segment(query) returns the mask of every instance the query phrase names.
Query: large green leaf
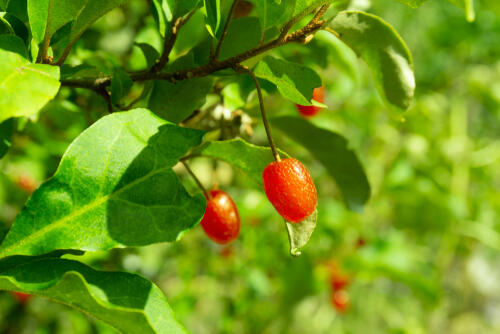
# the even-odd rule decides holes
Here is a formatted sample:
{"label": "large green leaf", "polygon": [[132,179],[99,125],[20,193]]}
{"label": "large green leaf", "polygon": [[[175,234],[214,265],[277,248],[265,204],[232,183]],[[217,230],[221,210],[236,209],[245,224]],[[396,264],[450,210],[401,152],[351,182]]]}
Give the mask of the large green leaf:
{"label": "large green leaf", "polygon": [[386,22],[374,15],[356,11],[342,11],[331,22],[330,27],[337,33],[341,40],[353,49],[368,65],[372,72],[376,84],[381,94],[387,102],[401,109],[407,109],[413,99],[415,86],[412,57],[406,45],[394,29]]}
{"label": "large green leaf", "polygon": [[[260,185],[262,185],[262,172],[267,165],[273,161],[273,156],[270,148],[251,144],[241,139],[232,139],[234,140],[222,141],[215,141],[207,142],[192,152],[193,156],[201,155],[218,159],[225,161],[240,169]],[[288,155],[280,150],[280,154],[287,158]]]}
{"label": "large green leaf", "polygon": [[317,127],[308,121],[298,117],[286,116],[271,119],[272,125],[280,130],[286,135],[303,146],[319,161],[323,164],[328,172],[335,180],[348,207],[353,210],[360,210],[370,197],[370,186],[366,175],[361,164],[354,151],[349,148],[346,139],[338,134],[322,128]]}
{"label": "large green leaf", "polygon": [[322,85],[321,79],[317,73],[311,69],[302,65],[275,58],[267,56],[257,64],[254,70],[255,76],[269,81],[276,85],[280,93],[286,98],[298,104],[305,105],[317,104],[312,101],[312,95],[313,89]]}
{"label": "large green leaf", "polygon": [[275,26],[279,26],[287,21],[293,14],[295,10],[295,0],[284,1],[266,0],[252,0],[256,7],[258,13],[258,17],[261,23],[262,29],[265,30],[268,28]]}
{"label": "large green leaf", "polygon": [[213,79],[209,77],[195,78],[172,83],[162,80],[155,81],[154,86],[149,99],[149,108],[158,115],[167,120],[176,123],[183,121],[188,117],[198,108],[204,104],[207,94],[211,91],[213,84]]}
{"label": "large green leaf", "polygon": [[109,324],[122,333],[135,333],[139,334],[150,333],[186,333],[185,329],[178,323],[161,290],[152,283],[141,277],[130,273],[97,271],[79,262],[60,258],[40,257],[14,256],[0,261],[0,290],[12,290],[42,296],[61,303],[66,304]]}
{"label": "large green leaf", "polygon": [[171,168],[192,147],[200,144],[204,132],[180,127],[162,120],[145,109],[136,109],[126,112],[115,113],[102,118],[79,136],[70,146],[64,155],[56,174],[36,191],[18,216],[0,248],[0,256],[15,255],[39,255],[58,249],[104,250],[119,246],[134,246],[176,240],[202,218],[206,201],[202,195],[190,196],[186,191]]}
{"label": "large green leaf", "polygon": [[0,159],[6,154],[11,145],[10,140],[14,130],[14,126],[15,122],[14,119],[8,119],[1,123],[0,124]]}
{"label": "large green leaf", "polygon": [[69,22],[75,19],[82,8],[86,4],[87,0],[74,0],[70,1],[62,0],[28,0],[28,13],[30,25],[33,37],[40,44],[44,39],[49,40],[57,30]]}
{"label": "large green leaf", "polygon": [[26,116],[30,116],[36,113],[50,100],[55,96],[59,89],[60,84],[59,79],[59,67],[39,64],[32,64],[18,53],[7,51],[0,48],[0,57],[2,64],[0,67],[0,122],[12,117]]}

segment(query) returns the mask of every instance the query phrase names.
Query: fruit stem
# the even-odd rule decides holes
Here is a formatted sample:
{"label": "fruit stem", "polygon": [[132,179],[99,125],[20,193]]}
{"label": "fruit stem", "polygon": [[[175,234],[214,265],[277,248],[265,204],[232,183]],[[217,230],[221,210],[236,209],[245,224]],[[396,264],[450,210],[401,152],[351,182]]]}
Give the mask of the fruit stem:
{"label": "fruit stem", "polygon": [[199,180],[186,162],[181,160],[181,162],[184,166],[185,168],[195,181],[200,189],[201,189],[203,193],[206,198],[207,199],[211,198],[211,196],[210,194],[202,184],[200,180]]}
{"label": "fruit stem", "polygon": [[257,78],[256,78],[255,74],[246,67],[239,65],[237,69],[246,73],[250,75],[253,80],[256,87],[257,92],[260,106],[261,114],[270,147],[275,160],[279,162],[281,160],[273,139],[271,133],[270,126],[266,114],[261,88]]}

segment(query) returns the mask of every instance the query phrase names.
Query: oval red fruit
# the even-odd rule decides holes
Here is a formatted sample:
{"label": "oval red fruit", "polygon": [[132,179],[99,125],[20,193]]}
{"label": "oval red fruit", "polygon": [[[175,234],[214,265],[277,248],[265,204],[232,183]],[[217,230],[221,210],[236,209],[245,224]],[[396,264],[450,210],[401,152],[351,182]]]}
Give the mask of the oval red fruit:
{"label": "oval red fruit", "polygon": [[201,221],[201,225],[208,237],[218,244],[227,244],[234,240],[238,237],[240,230],[240,220],[236,205],[228,194],[221,190],[211,190],[210,195],[211,197],[207,199],[207,205],[204,216]]}
{"label": "oval red fruit", "polygon": [[[316,106],[308,106],[300,105],[296,104],[297,108],[300,114],[306,117],[311,117],[317,114],[321,109],[320,107]],[[322,87],[318,87],[313,90],[313,100],[318,101],[316,102],[324,103],[324,88]]]}
{"label": "oval red fruit", "polygon": [[317,200],[316,188],[312,179],[307,169],[297,159],[289,158],[280,161],[271,163],[263,170],[263,182],[265,192],[269,200],[281,216],[290,222],[296,223],[302,221],[313,213],[316,208]]}
{"label": "oval red fruit", "polygon": [[337,291],[333,291],[331,296],[331,300],[332,304],[338,312],[346,312],[349,307],[349,297],[347,291],[343,290],[339,290]]}

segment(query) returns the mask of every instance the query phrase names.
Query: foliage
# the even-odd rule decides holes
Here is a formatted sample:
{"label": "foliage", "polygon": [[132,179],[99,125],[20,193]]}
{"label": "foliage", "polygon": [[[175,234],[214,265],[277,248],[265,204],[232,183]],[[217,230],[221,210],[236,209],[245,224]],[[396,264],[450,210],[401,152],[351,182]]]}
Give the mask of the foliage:
{"label": "foliage", "polygon": [[[114,1],[0,0],[0,289],[39,295],[18,308],[8,293],[0,294],[0,331],[8,333],[30,332],[34,322],[41,331],[59,333],[123,332],[128,333],[227,333],[462,332],[495,333],[499,328],[498,252],[500,248],[499,151],[500,99],[498,95],[500,6],[494,1],[438,1],[258,0],[235,2],[227,0],[118,0]],[[301,224],[284,223],[264,197],[261,171],[274,159],[262,122],[266,113],[280,156],[298,158],[309,168],[318,189],[318,210]],[[234,197],[242,222],[241,237],[229,246],[214,245],[197,226],[205,211],[205,198],[180,163],[188,161],[203,185],[216,184]],[[353,278],[349,291],[351,309],[341,316],[329,306],[328,276],[332,261],[341,265]],[[324,108],[314,119],[299,118],[294,104],[318,105]],[[325,104],[312,100],[313,88],[325,86]],[[248,16],[232,17],[241,2],[252,8]],[[52,301],[76,308],[71,310]]]}

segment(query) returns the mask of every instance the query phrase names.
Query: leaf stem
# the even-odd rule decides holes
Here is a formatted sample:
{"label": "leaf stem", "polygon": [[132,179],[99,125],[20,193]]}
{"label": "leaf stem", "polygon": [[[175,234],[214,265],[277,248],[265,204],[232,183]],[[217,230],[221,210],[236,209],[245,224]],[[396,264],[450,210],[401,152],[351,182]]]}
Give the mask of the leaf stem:
{"label": "leaf stem", "polygon": [[222,33],[217,45],[217,46],[213,55],[212,61],[217,61],[218,58],[220,54],[221,47],[226,36],[229,25],[230,22],[233,15],[234,10],[239,0],[233,0],[233,2],[230,8]]}
{"label": "leaf stem", "polygon": [[182,159],[180,161],[184,166],[187,171],[195,181],[198,186],[202,191],[204,195],[206,198],[207,199],[211,198],[211,196],[209,192],[206,189],[201,182],[194,173],[186,162]]}
{"label": "leaf stem", "polygon": [[240,66],[235,66],[235,70],[241,72],[246,73],[251,76],[251,77],[254,82],[257,91],[259,102],[261,114],[268,140],[274,159],[278,162],[281,160],[279,154],[272,137],[271,130],[267,117],[264,105],[263,97],[260,85],[257,78],[254,73],[245,66],[239,65]]}

